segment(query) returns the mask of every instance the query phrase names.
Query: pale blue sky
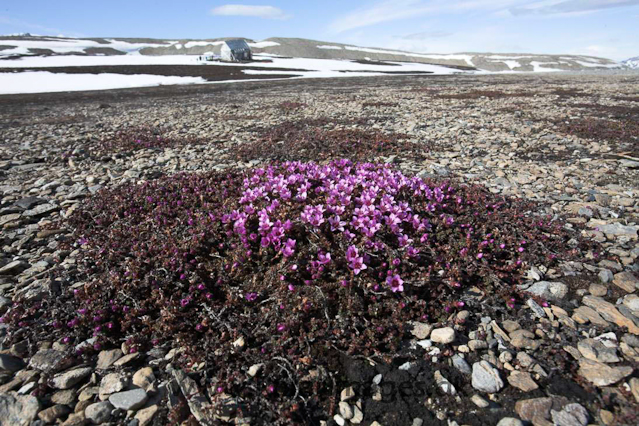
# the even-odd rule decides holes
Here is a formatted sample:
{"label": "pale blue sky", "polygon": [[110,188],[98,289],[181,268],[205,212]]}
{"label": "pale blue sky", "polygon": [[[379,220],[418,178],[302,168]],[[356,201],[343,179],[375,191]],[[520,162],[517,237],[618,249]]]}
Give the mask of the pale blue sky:
{"label": "pale blue sky", "polygon": [[585,54],[620,60],[639,55],[639,0],[460,0],[298,1],[238,1],[112,0],[102,2],[82,0],[3,0],[0,6],[0,34],[27,32],[44,35],[138,37],[177,39],[241,36],[259,40],[270,37],[296,37],[422,52],[441,53],[472,51]]}

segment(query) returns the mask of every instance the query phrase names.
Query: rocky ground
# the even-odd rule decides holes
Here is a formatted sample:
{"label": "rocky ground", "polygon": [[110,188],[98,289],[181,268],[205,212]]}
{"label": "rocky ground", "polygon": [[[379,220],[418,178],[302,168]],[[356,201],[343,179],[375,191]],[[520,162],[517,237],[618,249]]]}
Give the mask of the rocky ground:
{"label": "rocky ground", "polygon": [[[80,250],[62,248],[72,232],[60,225],[89,197],[98,197],[103,188],[153,179],[169,173],[252,168],[269,157],[268,153],[242,148],[263,142],[265,131],[283,123],[312,122],[316,128],[403,134],[424,157],[403,151],[378,157],[378,162],[391,163],[407,174],[485,185],[491,193],[537,201],[539,211],[566,218],[565,230],[575,233],[571,251],[582,237],[600,244],[602,252],[580,252],[580,259],[549,268],[543,264],[531,265],[518,290],[527,297],[512,310],[497,309],[490,295],[470,288],[463,296],[467,307],[438,322],[412,324],[413,339],[404,343],[420,351],[418,356],[376,359],[341,356],[333,372],[335,400],[330,411],[313,417],[307,423],[382,425],[462,424],[537,425],[638,424],[639,397],[639,149],[639,76],[564,75],[408,77],[248,83],[215,87],[180,87],[71,94],[0,97],[0,218],[2,250],[0,254],[0,315],[9,316],[15,302],[43,300],[76,287],[55,289],[58,270],[74,271]],[[260,424],[259,414],[243,415],[241,409],[211,416],[207,410],[220,399],[211,395],[197,369],[186,371],[179,362],[182,350],[179,343],[132,354],[125,346],[103,348],[92,357],[72,357],[73,345],[48,338],[15,340],[15,325],[1,324],[0,335],[0,425],[58,424],[119,424],[142,425],[186,422]],[[146,127],[189,143],[160,148],[140,149],[104,145],[118,131]],[[260,365],[246,366],[245,375],[259,375]]]}

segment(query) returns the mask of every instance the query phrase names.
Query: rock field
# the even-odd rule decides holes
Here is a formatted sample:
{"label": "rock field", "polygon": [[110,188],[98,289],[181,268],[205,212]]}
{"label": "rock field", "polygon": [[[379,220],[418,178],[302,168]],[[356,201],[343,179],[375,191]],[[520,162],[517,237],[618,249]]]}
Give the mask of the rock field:
{"label": "rock field", "polygon": [[[539,211],[566,218],[565,228],[576,236],[599,243],[603,253],[583,252],[580,261],[565,262],[554,268],[533,264],[518,288],[528,298],[514,309],[497,315],[486,294],[468,294],[467,308],[440,322],[415,324],[409,344],[421,351],[419,358],[374,369],[379,360],[369,359],[359,368],[373,370],[365,383],[351,383],[342,377],[333,410],[314,417],[313,424],[411,425],[443,424],[538,425],[638,425],[639,421],[639,80],[638,75],[542,75],[367,78],[326,81],[247,83],[211,87],[126,90],[109,93],[0,97],[0,316],[10,314],[14,301],[42,301],[60,291],[54,278],[56,269],[74,270],[78,251],[59,248],[70,232],[55,225],[75,212],[87,197],[100,196],[100,190],[129,182],[151,180],[165,174],[253,167],[266,158],[237,158],[242,146],[263,142],[262,132],[282,123],[316,119],[315,128],[402,134],[424,157],[399,152],[377,158],[378,162],[393,164],[407,174],[485,185],[491,193],[539,202]],[[210,395],[197,371],[189,372],[179,366],[180,344],[127,354],[120,347],[104,347],[91,359],[72,357],[73,345],[51,339],[13,341],[11,325],[0,323],[0,425],[167,424],[261,424],[257,413],[209,414],[218,397]],[[104,141],[119,131],[141,127],[152,128],[166,136],[194,142],[171,147],[129,150],[105,149]],[[426,373],[429,386],[421,400],[402,403],[403,392],[391,393],[399,402],[387,405],[384,384],[416,381]],[[259,375],[260,365],[247,366],[244,375]]]}

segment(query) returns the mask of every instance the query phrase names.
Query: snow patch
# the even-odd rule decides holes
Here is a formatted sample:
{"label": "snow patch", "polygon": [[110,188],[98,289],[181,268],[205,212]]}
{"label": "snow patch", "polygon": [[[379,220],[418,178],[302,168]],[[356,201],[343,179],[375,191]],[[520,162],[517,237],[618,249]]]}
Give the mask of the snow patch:
{"label": "snow patch", "polygon": [[264,48],[278,46],[281,44],[276,42],[270,41],[262,41],[260,42],[249,42],[247,43],[250,47],[255,48]]}
{"label": "snow patch", "polygon": [[190,49],[188,48],[199,46],[210,46],[208,45],[215,46],[224,44],[224,41],[190,41],[184,44],[185,48]]}
{"label": "snow patch", "polygon": [[207,83],[202,77],[161,76],[141,74],[133,75],[125,75],[108,73],[98,74],[75,74],[53,73],[46,71],[27,71],[14,73],[0,73],[0,94],[32,93],[101,90],[166,85],[186,84]]}
{"label": "snow patch", "polygon": [[338,46],[326,45],[319,45],[315,47],[319,49],[332,50],[342,50],[342,47]]}
{"label": "snow patch", "polygon": [[530,63],[533,67],[533,71],[536,72],[559,72],[564,70],[552,68],[546,68],[542,66],[547,65],[557,65],[557,62],[543,62],[531,61]]}

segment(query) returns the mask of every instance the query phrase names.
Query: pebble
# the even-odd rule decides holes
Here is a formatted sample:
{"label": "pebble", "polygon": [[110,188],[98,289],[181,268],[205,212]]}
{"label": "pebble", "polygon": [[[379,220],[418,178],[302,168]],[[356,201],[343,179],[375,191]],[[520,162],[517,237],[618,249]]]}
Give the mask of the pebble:
{"label": "pebble", "polygon": [[134,418],[138,420],[139,424],[138,426],[149,426],[152,422],[154,417],[159,410],[157,403],[148,407],[139,410],[136,414]]}
{"label": "pebble", "polygon": [[148,391],[152,388],[154,384],[156,379],[153,373],[153,369],[150,367],[146,367],[138,370],[133,376],[132,381],[134,385],[139,387],[147,391]]}
{"label": "pebble", "polygon": [[420,340],[427,339],[433,330],[433,325],[420,322],[414,321],[409,324],[412,325],[411,334],[415,337]]}
{"label": "pebble", "polygon": [[518,419],[510,417],[507,417],[502,419],[498,422],[496,426],[524,426],[524,423],[522,422]]}
{"label": "pebble", "polygon": [[608,269],[603,268],[600,272],[599,271],[598,277],[601,283],[605,284],[611,282],[613,279],[613,273]]}
{"label": "pebble", "polygon": [[107,399],[109,395],[120,391],[126,388],[129,382],[127,378],[123,374],[119,373],[110,373],[103,377],[100,383],[99,390],[100,399],[103,400]]}
{"label": "pebble", "polygon": [[352,407],[347,402],[343,401],[342,400],[339,404],[339,408],[340,414],[345,420],[350,420],[353,416],[354,415]]}
{"label": "pebble", "polygon": [[471,398],[471,400],[474,404],[480,408],[485,408],[489,406],[490,404],[491,403],[479,395],[478,394],[474,394]]}
{"label": "pebble", "polygon": [[439,328],[432,330],[430,337],[431,340],[436,343],[446,344],[451,343],[455,340],[455,330],[450,327],[445,327],[443,328]]}
{"label": "pebble", "polygon": [[17,372],[17,371],[22,369],[25,365],[24,361],[20,358],[7,354],[0,354],[0,371],[3,371],[11,373]]}

